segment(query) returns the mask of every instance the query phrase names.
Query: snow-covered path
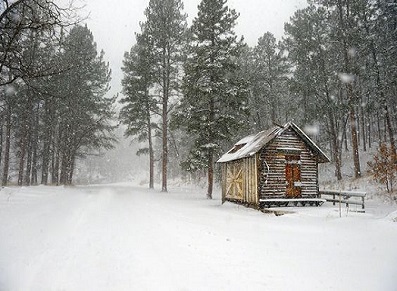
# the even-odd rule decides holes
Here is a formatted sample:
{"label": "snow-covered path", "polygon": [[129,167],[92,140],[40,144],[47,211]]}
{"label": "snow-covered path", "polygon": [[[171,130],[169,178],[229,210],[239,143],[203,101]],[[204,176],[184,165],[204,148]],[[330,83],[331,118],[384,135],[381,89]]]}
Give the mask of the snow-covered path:
{"label": "snow-covered path", "polygon": [[397,223],[385,218],[380,218],[367,214],[350,214],[341,218],[333,207],[306,208],[298,213],[276,217],[231,204],[220,205],[220,200],[206,201],[203,194],[190,189],[175,189],[170,193],[162,193],[128,185],[114,185],[65,188],[52,187],[5,188],[0,191],[0,290],[350,290],[397,290]]}

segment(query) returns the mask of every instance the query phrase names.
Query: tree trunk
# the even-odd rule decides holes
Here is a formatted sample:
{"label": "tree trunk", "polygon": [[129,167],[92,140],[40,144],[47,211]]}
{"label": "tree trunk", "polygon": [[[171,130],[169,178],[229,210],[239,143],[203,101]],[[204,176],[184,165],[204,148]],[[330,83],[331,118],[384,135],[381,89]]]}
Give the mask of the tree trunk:
{"label": "tree trunk", "polygon": [[4,127],[3,129],[4,123],[3,116],[1,116],[0,119],[0,168],[1,170],[1,165],[3,161],[2,158],[3,160],[3,147],[4,131]]}
{"label": "tree trunk", "polygon": [[51,123],[51,118],[50,116],[51,112],[50,108],[51,108],[50,102],[49,100],[45,100],[44,109],[44,135],[43,140],[42,161],[42,169],[41,184],[47,185],[48,181],[49,170],[50,154],[50,150],[52,133],[51,126],[53,126]]}
{"label": "tree trunk", "polygon": [[[26,133],[24,129],[22,129],[22,135],[19,144],[19,148],[17,156],[18,156],[19,160],[18,180],[18,182],[17,180],[18,186],[22,186],[23,182],[24,166],[25,162],[26,146]],[[24,125],[23,128],[25,128]]]}
{"label": "tree trunk", "polygon": [[38,167],[37,163],[38,159],[37,154],[38,149],[39,121],[40,119],[39,114],[40,106],[38,103],[35,111],[33,128],[32,135],[33,133],[32,142],[32,161],[31,180],[31,184],[33,185],[37,185],[38,177],[37,170],[38,172]]}
{"label": "tree trunk", "polygon": [[207,195],[207,199],[212,199],[213,187],[214,173],[213,154],[213,150],[211,149],[209,150],[208,165],[208,184]]}
{"label": "tree trunk", "polygon": [[31,177],[32,159],[32,141],[30,136],[29,135],[29,140],[27,144],[27,151],[26,168],[25,181],[25,185],[30,185],[31,181]]}
{"label": "tree trunk", "polygon": [[5,119],[6,125],[5,148],[4,155],[4,165],[3,172],[2,185],[5,186],[8,184],[9,163],[10,158],[10,154],[11,134],[11,109],[9,105],[7,106],[6,117],[6,121]]}
{"label": "tree trunk", "polygon": [[380,110],[376,111],[377,122],[378,136],[378,142],[379,148],[382,143],[381,131],[380,120],[379,111]]}
{"label": "tree trunk", "polygon": [[[338,138],[338,130],[336,125],[335,116],[335,111],[331,105],[333,101],[330,95],[330,92],[327,80],[325,77],[323,83],[325,93],[327,100],[328,105],[327,108],[327,114],[329,121],[329,129],[331,136],[331,143],[333,151],[333,156],[335,163],[335,175],[337,178],[337,180],[342,180],[341,167],[341,162],[340,153],[341,149],[339,145]],[[321,61],[321,69],[323,75],[326,76],[325,59],[322,53],[321,48],[318,54],[322,56]]]}
{"label": "tree trunk", "polygon": [[[269,84],[269,89],[270,93],[268,97],[270,100],[271,114],[271,123],[272,125],[277,124],[278,120],[277,119],[277,102],[274,95],[275,95],[273,91],[273,84],[271,80],[268,84]],[[269,70],[271,70],[270,65],[270,63],[268,63]]]}
{"label": "tree trunk", "polygon": [[[154,188],[154,151],[152,142],[152,138],[153,137],[149,136],[149,177],[149,188],[152,189]],[[150,133],[151,135],[151,130]]]}
{"label": "tree trunk", "polygon": [[71,185],[72,183],[74,171],[75,165],[75,161],[76,155],[73,153],[69,160],[68,171],[69,169],[68,174],[67,185]]}
{"label": "tree trunk", "polygon": [[28,130],[26,136],[26,155],[27,153],[26,162],[26,167],[25,182],[24,180],[25,185],[30,185],[31,183],[32,162],[33,156],[33,131],[35,127],[34,123],[35,121],[35,116],[34,107],[32,103],[27,113],[27,118]]}
{"label": "tree trunk", "polygon": [[343,119],[342,130],[342,137],[340,142],[341,146],[340,147],[341,151],[340,151],[342,154],[343,145],[345,149],[345,152],[348,152],[349,150],[347,139],[347,125],[349,118],[349,116],[347,116],[347,117]]}
{"label": "tree trunk", "polygon": [[[365,117],[364,107],[363,104],[360,105],[361,117],[361,125],[362,133],[363,151],[365,152],[367,151],[366,138],[366,129],[367,127],[365,125],[366,118]],[[363,102],[362,97],[361,99],[361,103],[364,103]]]}
{"label": "tree trunk", "polygon": [[52,156],[52,160],[51,179],[51,183],[54,185],[58,185],[59,183],[59,171],[60,159],[59,148],[58,150],[57,148],[53,150]]}
{"label": "tree trunk", "polygon": [[61,130],[61,128],[58,124],[57,129],[58,127],[58,132],[55,133],[57,137],[53,140],[52,149],[52,163],[51,180],[52,184],[57,185],[59,184],[59,179],[60,159],[60,154],[61,156],[60,150]]}
{"label": "tree trunk", "polygon": [[371,116],[369,113],[368,118],[368,123],[367,127],[368,132],[367,137],[368,135],[368,146],[370,150],[372,147],[372,129],[371,122],[372,124]]}
{"label": "tree trunk", "polygon": [[385,116],[387,127],[388,132],[389,136],[391,149],[393,160],[394,163],[397,163],[396,149],[394,137],[393,131],[391,123],[390,116],[388,108],[386,101],[385,100],[384,108],[385,112]]}
{"label": "tree trunk", "polygon": [[65,148],[62,154],[60,169],[60,174],[59,183],[62,185],[66,185],[68,180],[68,169],[69,157],[67,152],[66,154]]}
{"label": "tree trunk", "polygon": [[[213,141],[212,137],[213,133],[215,130],[214,126],[213,126],[215,118],[215,98],[212,94],[212,96],[210,96],[209,109],[209,119],[208,117],[209,126],[207,140],[208,145],[209,143],[208,154],[208,182],[207,199],[212,199],[213,188],[214,170],[214,156]],[[211,82],[214,83],[214,81],[212,77],[211,78]]]}
{"label": "tree trunk", "polygon": [[162,192],[167,192],[167,181],[168,159],[168,111],[169,89],[170,76],[169,67],[169,60],[167,57],[167,52],[166,48],[163,48],[163,78],[162,82],[163,87],[162,106]]}
{"label": "tree trunk", "polygon": [[[150,106],[148,101],[146,103],[146,108],[147,126],[148,136],[149,156],[149,189],[153,189],[154,187],[154,153],[152,135],[152,128],[150,114]],[[146,89],[145,96],[145,100],[150,100],[149,99],[149,93]]]}
{"label": "tree trunk", "polygon": [[333,114],[334,113],[330,112],[328,113],[329,117],[331,138],[331,140],[333,151],[333,155],[335,163],[335,175],[337,178],[337,180],[342,180],[341,168],[340,149],[339,143],[338,140],[338,132],[334,121]]}
{"label": "tree trunk", "polygon": [[163,98],[163,110],[162,123],[163,121],[162,130],[162,192],[167,192],[167,174],[168,164],[167,166],[168,158],[168,136],[167,132],[168,128],[167,123],[168,123],[167,112],[167,107],[165,98]]}
{"label": "tree trunk", "polygon": [[[361,175],[360,164],[358,143],[357,132],[357,125],[355,111],[355,101],[353,87],[353,82],[355,81],[351,81],[346,84],[346,90],[347,98],[349,105],[349,115],[351,130],[352,148],[354,164],[354,170],[355,178],[359,178]],[[342,0],[338,0],[337,4],[339,15],[339,20],[340,38],[343,44],[343,51],[345,74],[352,74],[350,59],[348,53],[350,46],[350,44],[347,39],[346,34],[347,30],[344,21],[344,17]],[[346,7],[346,15],[350,14],[348,5]]]}
{"label": "tree trunk", "polygon": [[360,163],[359,154],[358,142],[356,124],[356,120],[354,106],[352,103],[350,110],[350,114],[349,115],[350,119],[351,131],[352,147],[354,164],[354,170],[355,178],[357,178],[361,177]]}
{"label": "tree trunk", "polygon": [[38,177],[37,154],[37,143],[38,142],[34,141],[32,149],[32,163],[31,180],[31,185],[37,185],[38,181]]}
{"label": "tree trunk", "polygon": [[49,154],[50,156],[49,147],[49,143],[45,142],[43,146],[42,161],[42,169],[41,184],[46,185],[48,184],[49,164]]}

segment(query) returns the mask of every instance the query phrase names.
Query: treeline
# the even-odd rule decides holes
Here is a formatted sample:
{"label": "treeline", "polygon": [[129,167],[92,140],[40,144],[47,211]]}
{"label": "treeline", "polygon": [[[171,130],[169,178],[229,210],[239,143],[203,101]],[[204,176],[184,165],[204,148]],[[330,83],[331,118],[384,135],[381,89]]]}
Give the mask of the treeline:
{"label": "treeline", "polygon": [[[361,177],[360,151],[387,142],[392,152],[396,151],[394,136],[397,125],[397,0],[327,0],[309,1],[307,8],[298,10],[285,25],[285,35],[280,42],[269,32],[264,33],[255,47],[251,48],[235,35],[234,28],[239,15],[235,10],[228,8],[226,0],[202,0],[198,8],[198,14],[193,20],[192,25],[188,27],[181,0],[151,0],[145,12],[146,21],[141,24],[141,31],[136,36],[136,44],[125,55],[124,62],[123,97],[120,120],[127,125],[126,136],[138,136],[140,141],[147,141],[148,146],[138,152],[149,153],[150,167],[150,187],[153,187],[154,164],[156,160],[161,160],[162,190],[167,192],[167,173],[170,169],[176,173],[179,166],[191,173],[206,172],[208,176],[208,188],[207,197],[211,198],[214,175],[214,162],[237,138],[267,128],[273,124],[293,120],[302,127],[310,129],[314,139],[324,147],[328,148],[335,166],[335,177],[342,179],[342,151],[349,151],[353,157],[355,177]],[[172,161],[169,168],[168,160]]]}
{"label": "treeline", "polygon": [[174,161],[170,168],[177,172],[181,161],[184,170],[193,171],[205,169],[208,174],[208,189],[207,196],[211,199],[214,176],[214,163],[222,147],[240,129],[248,115],[248,84],[240,74],[239,58],[244,46],[242,40],[238,40],[233,30],[238,16],[234,10],[228,8],[223,0],[205,0],[200,3],[198,16],[193,20],[192,26],[188,28],[182,2],[178,0],[151,0],[145,12],[146,21],[141,24],[141,32],[136,35],[136,43],[125,56],[123,69],[125,74],[122,84],[125,98],[121,100],[123,107],[120,114],[121,121],[127,125],[126,135],[137,136],[140,141],[147,141],[148,147],[143,149],[138,153],[149,152],[150,176],[149,187],[153,187],[154,167],[156,158],[155,151],[157,137],[162,144],[158,156],[161,160],[162,191],[166,192],[169,166],[168,161]]}
{"label": "treeline", "polygon": [[309,7],[296,13],[285,27],[285,41],[283,42],[293,69],[293,73],[290,84],[290,91],[298,97],[303,124],[315,122],[325,129],[327,141],[335,164],[335,173],[338,180],[342,179],[341,167],[342,163],[341,155],[343,150],[348,151],[350,142],[356,178],[361,176],[360,149],[365,151],[375,143],[380,144],[387,141],[390,145],[392,152],[396,152],[394,136],[397,125],[397,82],[397,1],[385,0],[379,1],[361,0],[339,1],[313,1]]}
{"label": "treeline", "polygon": [[397,62],[397,1],[341,0],[337,1],[310,1],[308,7],[297,11],[285,25],[285,34],[282,41],[277,43],[269,32],[260,38],[256,47],[249,50],[246,74],[250,76],[253,109],[251,113],[252,121],[262,127],[261,113],[266,112],[267,120],[273,122],[282,120],[293,119],[299,124],[321,129],[321,138],[319,142],[328,147],[335,165],[335,175],[338,180],[342,179],[342,151],[350,151],[354,162],[354,174],[356,178],[361,176],[360,150],[365,151],[375,143],[379,145],[384,142],[390,143],[391,152],[396,152],[394,136],[397,125],[396,109],[397,105],[396,91]]}
{"label": "treeline", "polygon": [[111,107],[115,99],[104,97],[109,88],[110,74],[109,65],[103,61],[103,52],[98,53],[92,34],[87,27],[76,24],[78,20],[73,7],[61,7],[52,1],[40,0],[27,0],[9,1],[3,0],[0,5],[0,163],[2,186],[12,181],[19,185],[42,184],[70,184],[74,175],[76,159],[83,156],[93,150],[101,147],[110,148],[114,139],[111,134],[113,127],[111,120],[114,114]]}

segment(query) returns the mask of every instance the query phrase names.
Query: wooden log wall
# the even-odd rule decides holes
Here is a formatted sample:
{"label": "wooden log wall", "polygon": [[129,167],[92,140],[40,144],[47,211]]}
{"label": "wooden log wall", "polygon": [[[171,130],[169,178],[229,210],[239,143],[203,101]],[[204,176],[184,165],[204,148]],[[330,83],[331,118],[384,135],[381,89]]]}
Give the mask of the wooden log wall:
{"label": "wooden log wall", "polygon": [[[288,151],[298,150],[300,155],[301,183],[301,198],[318,198],[318,165],[316,156],[312,153],[303,140],[291,129],[289,129],[266,146],[259,154],[260,165],[259,166],[259,185],[258,190],[260,199],[269,199],[286,198],[286,178],[285,174],[286,168],[286,164],[285,155],[288,154]],[[267,168],[269,166],[269,174]],[[295,155],[297,151],[294,152]]]}

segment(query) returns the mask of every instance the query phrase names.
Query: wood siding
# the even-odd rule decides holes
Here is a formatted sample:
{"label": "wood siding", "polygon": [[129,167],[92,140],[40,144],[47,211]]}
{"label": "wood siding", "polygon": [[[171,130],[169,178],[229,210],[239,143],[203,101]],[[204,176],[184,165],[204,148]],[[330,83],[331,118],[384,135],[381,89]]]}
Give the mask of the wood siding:
{"label": "wood siding", "polygon": [[259,153],[260,164],[259,167],[259,185],[258,190],[260,199],[286,198],[287,187],[286,172],[286,167],[287,163],[286,156],[293,155],[300,155],[300,182],[295,184],[300,188],[300,198],[313,198],[318,197],[318,165],[316,156],[313,155],[305,143],[292,129],[284,131],[282,135],[277,137],[263,149]]}
{"label": "wood siding", "polygon": [[223,164],[222,171],[223,180],[222,187],[222,200],[240,201],[240,202],[257,205],[258,203],[258,197],[257,192],[258,186],[257,179],[258,173],[257,168],[257,157],[255,154],[253,157],[241,159],[239,160]]}
{"label": "wood siding", "polygon": [[242,162],[238,160],[227,164],[226,171],[226,182],[225,195],[226,199],[229,199],[243,201],[244,196],[243,181],[243,164]]}

